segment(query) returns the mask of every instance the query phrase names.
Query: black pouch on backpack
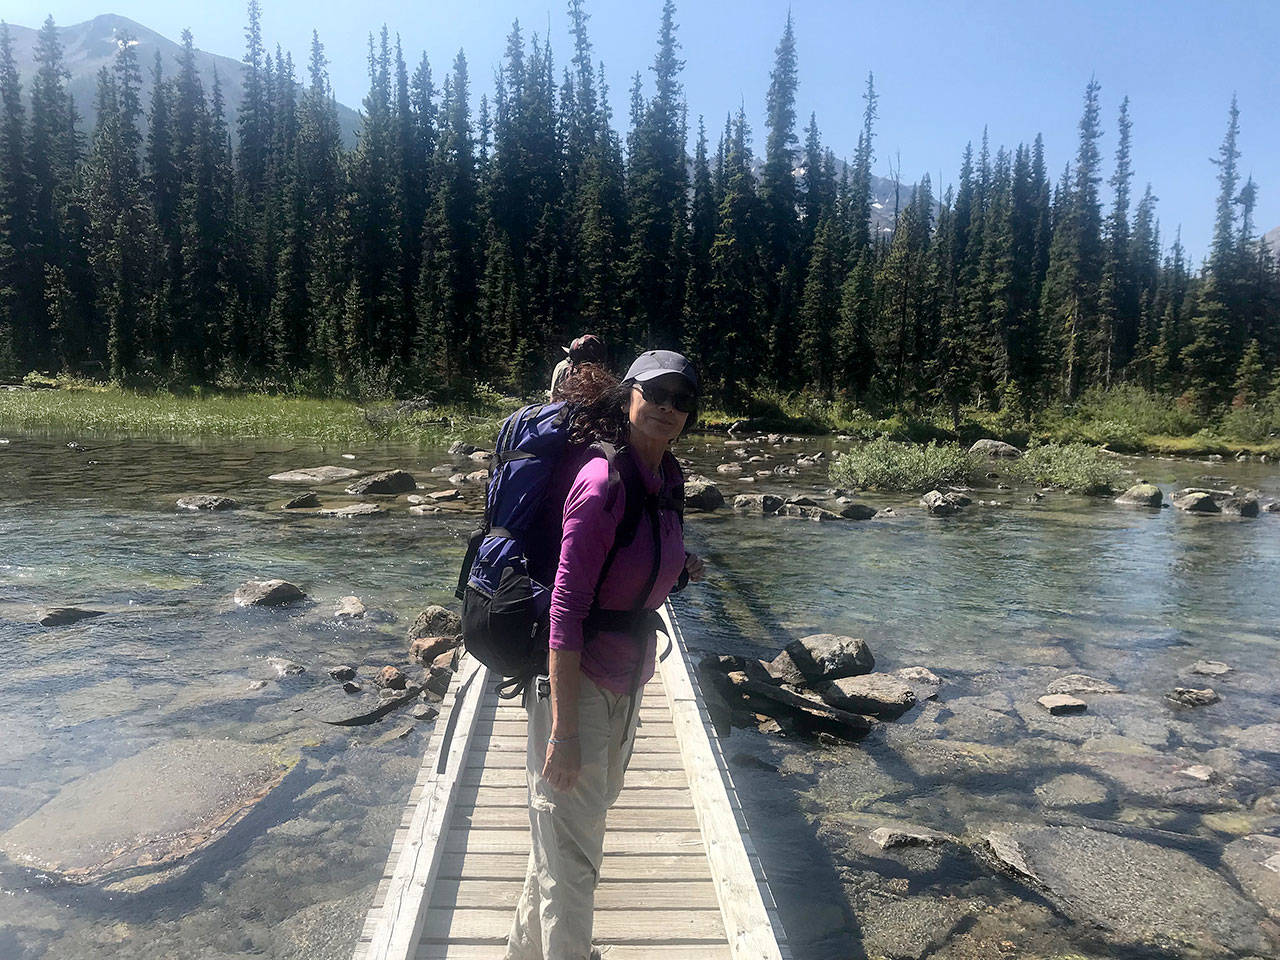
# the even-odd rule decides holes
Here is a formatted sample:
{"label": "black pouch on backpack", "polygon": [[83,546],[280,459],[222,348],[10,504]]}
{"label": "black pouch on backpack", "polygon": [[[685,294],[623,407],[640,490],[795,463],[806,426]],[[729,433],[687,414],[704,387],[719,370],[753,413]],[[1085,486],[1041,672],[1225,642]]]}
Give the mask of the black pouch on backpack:
{"label": "black pouch on backpack", "polygon": [[534,583],[523,568],[513,565],[504,569],[498,584],[491,597],[471,584],[466,587],[463,600],[462,625],[468,649],[476,658],[503,676],[516,677],[526,675],[539,669],[545,656],[545,640],[539,637],[540,618]]}

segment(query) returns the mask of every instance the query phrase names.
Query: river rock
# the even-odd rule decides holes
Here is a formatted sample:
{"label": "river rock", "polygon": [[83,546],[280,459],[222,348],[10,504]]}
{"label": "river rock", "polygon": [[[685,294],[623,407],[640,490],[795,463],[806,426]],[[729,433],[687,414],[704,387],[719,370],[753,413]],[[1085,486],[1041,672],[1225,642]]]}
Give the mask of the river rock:
{"label": "river rock", "polygon": [[692,509],[708,511],[713,511],[724,505],[725,499],[721,491],[706,478],[694,477],[685,482],[685,505]]}
{"label": "river rock", "polygon": [[825,702],[848,712],[868,715],[887,720],[896,719],[916,704],[916,697],[910,686],[906,682],[887,674],[871,673],[863,675],[841,678],[816,688]]}
{"label": "river rock", "polygon": [[334,617],[340,619],[354,619],[363,618],[366,612],[366,607],[358,597],[352,596],[347,596],[340,599],[334,612]]}
{"label": "river rock", "polygon": [[831,634],[815,634],[791,641],[768,665],[769,673],[784,682],[802,685],[833,681],[838,679],[870,673],[874,668],[875,660],[869,647],[863,639]]}
{"label": "river rock", "polygon": [[1223,500],[1218,504],[1222,514],[1249,518],[1256,518],[1259,514],[1259,502],[1255,496],[1245,496],[1243,497],[1230,497]]}
{"label": "river rock", "polygon": [[319,507],[321,502],[319,497],[315,492],[309,491],[292,498],[283,505],[283,509],[298,509]]}
{"label": "river rock", "polygon": [[1276,513],[1280,512],[1280,500],[1272,501],[1266,504],[1264,508],[1265,512],[1272,513]]}
{"label": "river rock", "polygon": [[943,680],[931,671],[922,666],[905,667],[894,671],[892,675],[906,683],[910,687],[916,698],[917,702],[936,698],[943,684]]}
{"label": "river rock", "polygon": [[1094,805],[1109,800],[1110,794],[1105,785],[1097,779],[1079,774],[1070,773],[1060,775],[1036,787],[1034,792],[1043,805],[1050,808],[1065,808]]}
{"label": "river rock", "polygon": [[388,665],[381,668],[373,680],[374,684],[380,688],[395,690],[404,690],[407,684],[407,679],[403,671],[393,665]]}
{"label": "river rock", "polygon": [[827,734],[846,740],[859,739],[871,730],[874,722],[866,717],[844,711],[817,700],[778,686],[749,679],[744,673],[735,672],[728,674],[731,706],[743,707],[781,721],[794,723],[798,729],[810,735]]}
{"label": "river rock", "polygon": [[1255,834],[1237,839],[1226,846],[1223,855],[1223,862],[1247,894],[1264,909],[1273,919],[1280,920],[1280,837]]}
{"label": "river rock", "polygon": [[58,874],[74,882],[91,882],[121,871],[166,867],[218,841],[281,781],[292,765],[282,761],[277,747],[224,740],[171,739],[67,784],[35,813],[0,836],[0,849],[14,863]]}
{"label": "river rock", "polygon": [[1191,673],[1200,675],[1211,676],[1221,676],[1229,673],[1232,669],[1229,665],[1221,661],[1205,660],[1197,660],[1190,669]]}
{"label": "river rock", "polygon": [[1172,498],[1173,505],[1184,512],[1199,513],[1220,513],[1221,511],[1217,501],[1211,493],[1201,491],[1176,493]]}
{"label": "river rock", "polygon": [[1163,502],[1163,494],[1159,487],[1153,484],[1145,483],[1137,483],[1115,499],[1115,503],[1148,507],[1160,507]]}
{"label": "river rock", "polygon": [[945,494],[935,489],[924,495],[920,501],[920,505],[926,508],[932,516],[948,516],[956,513],[971,502],[969,498],[959,494],[951,493]]}
{"label": "river rock", "polygon": [[449,449],[450,455],[457,456],[468,456],[480,449],[474,445],[460,440],[454,442]]}
{"label": "river rock", "polygon": [[416,489],[416,482],[412,475],[402,470],[396,469],[375,474],[359,479],[345,488],[346,493],[353,496],[405,493]]}
{"label": "river rock", "polygon": [[485,450],[475,450],[468,455],[468,459],[474,462],[481,463],[488,463],[492,460],[493,456],[492,452]]}
{"label": "river rock", "polygon": [[774,515],[784,504],[783,498],[769,494],[743,494],[735,496],[733,503],[733,509],[737,513],[761,516]]}
{"label": "river rock", "polygon": [[297,676],[306,672],[305,666],[286,658],[278,657],[269,657],[265,661],[277,679],[289,676]]}
{"label": "river rock", "polygon": [[352,694],[362,693],[363,687],[360,683],[353,679],[350,679],[342,681],[342,688],[345,693]]}
{"label": "river rock", "polygon": [[356,676],[356,671],[348,665],[336,665],[328,669],[328,675],[335,680],[341,682],[353,681]]}
{"label": "river rock", "polygon": [[1176,705],[1190,707],[1206,706],[1217,702],[1221,699],[1212,688],[1199,689],[1182,687],[1175,687],[1165,698]]}
{"label": "river rock", "polygon": [[1152,953],[1203,956],[1242,955],[1273,956],[1275,947],[1260,930],[1263,912],[1236,892],[1224,878],[1184,852],[1100,830],[1076,826],[1057,827],[1026,825],[988,833],[983,850],[1003,871],[1040,892],[1068,917],[1104,931],[1117,956]]}
{"label": "river rock", "polygon": [[703,656],[699,662],[699,670],[704,676],[717,674],[722,675],[737,671],[745,673],[750,679],[768,683],[778,683],[763,662],[754,658],[735,655],[722,655],[708,654]]}
{"label": "river rock", "polygon": [[426,636],[412,639],[409,648],[409,655],[412,660],[424,666],[428,666],[441,654],[453,650],[460,645],[456,634],[448,636]]}
{"label": "river rock", "polygon": [[1212,767],[1202,764],[1197,764],[1180,769],[1176,772],[1180,775],[1202,783],[1208,783],[1214,780],[1216,773]]}
{"label": "river rock", "polygon": [[[412,703],[422,694],[422,686],[409,682],[403,689],[385,688],[364,689],[357,681],[345,681],[344,688],[351,695],[339,698],[332,693],[332,687],[324,687],[304,696],[302,708],[306,714],[324,723],[340,726],[360,726],[372,723],[394,710]],[[355,689],[349,690],[348,685]]]}
{"label": "river rock", "polygon": [[842,506],[838,514],[845,519],[859,521],[872,519],[876,516],[878,511],[874,508],[864,504],[858,503],[849,503]]}
{"label": "river rock", "polygon": [[868,834],[869,838],[880,850],[908,846],[936,846],[956,839],[948,834],[926,828],[902,824],[890,826],[877,827]]}
{"label": "river rock", "polygon": [[411,711],[411,715],[415,720],[422,721],[428,721],[436,719],[439,714],[439,709],[435,704],[421,703],[414,706]]}
{"label": "river rock", "polygon": [[796,518],[820,522],[837,521],[843,519],[840,515],[824,508],[816,506],[802,505],[791,503],[786,503],[777,510],[777,516]]}
{"label": "river rock", "polygon": [[273,481],[291,483],[303,483],[321,485],[329,484],[360,475],[360,471],[350,468],[334,466],[322,466],[320,467],[295,470],[270,475],[269,479]]}
{"label": "river rock", "polygon": [[106,611],[91,610],[74,607],[51,607],[41,611],[37,621],[41,626],[53,627],[70,625],[85,620],[105,615]]}
{"label": "river rock", "polygon": [[459,500],[462,498],[461,492],[454,488],[452,489],[434,491],[428,494],[426,498],[435,503]]}
{"label": "river rock", "polygon": [[488,470],[478,470],[465,474],[464,481],[473,483],[486,482],[490,476]]}
{"label": "river rock", "polygon": [[226,496],[205,494],[179,498],[176,505],[182,509],[193,511],[205,510],[210,511],[218,511],[236,509],[241,505],[235,500]]}
{"label": "river rock", "polygon": [[971,455],[985,456],[993,458],[1017,458],[1022,456],[1022,451],[1013,445],[994,439],[987,438],[976,441],[968,450]]}
{"label": "river rock", "polygon": [[247,581],[238,588],[234,596],[235,603],[242,606],[280,606],[290,604],[305,599],[306,595],[299,587],[292,583],[281,579]]}
{"label": "river rock", "polygon": [[1066,694],[1051,694],[1038,698],[1037,702],[1052,715],[1066,715],[1082,713],[1087,710],[1087,704],[1082,700]]}
{"label": "river rock", "polygon": [[410,627],[408,635],[410,640],[448,636],[456,636],[461,633],[461,618],[457,615],[441,605],[431,605],[421,612]]}
{"label": "river rock", "polygon": [[317,515],[335,518],[349,518],[379,515],[386,512],[382,506],[372,503],[357,503],[338,508],[320,510]]}
{"label": "river rock", "polygon": [[1120,688],[1106,681],[1081,674],[1070,674],[1056,679],[1049,683],[1046,692],[1051,695],[1058,694],[1110,694],[1122,692]]}
{"label": "river rock", "polygon": [[737,463],[721,463],[716,469],[718,473],[727,475],[732,474],[740,474],[743,468],[741,464]]}

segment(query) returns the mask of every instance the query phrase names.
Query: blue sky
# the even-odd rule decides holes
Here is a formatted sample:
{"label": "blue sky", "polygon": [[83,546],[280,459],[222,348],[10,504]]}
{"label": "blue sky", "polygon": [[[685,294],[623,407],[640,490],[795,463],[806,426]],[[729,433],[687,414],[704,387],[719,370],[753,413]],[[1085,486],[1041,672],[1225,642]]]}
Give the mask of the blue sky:
{"label": "blue sky", "polygon": [[[962,148],[989,128],[992,145],[1013,145],[1043,132],[1054,177],[1074,154],[1083,89],[1092,73],[1101,83],[1108,177],[1115,145],[1115,115],[1122,95],[1131,97],[1136,195],[1151,181],[1167,242],[1178,224],[1193,259],[1205,254],[1211,232],[1216,189],[1210,160],[1222,139],[1232,92],[1240,99],[1242,170],[1260,184],[1257,226],[1263,232],[1280,224],[1280,47],[1280,3],[1275,0],[1056,0],[873,3],[812,0],[685,0],[677,7],[691,124],[703,113],[712,132],[719,130],[725,113],[745,101],[758,149],[764,145],[764,102],[773,53],[789,7],[795,20],[801,77],[798,108],[803,122],[815,110],[826,143],[844,157],[855,149],[865,77],[872,70],[880,96],[876,172],[886,176],[899,163],[904,180],[915,180],[926,171],[945,185],[955,177]],[[411,63],[425,49],[439,77],[460,46],[466,50],[477,95],[488,89],[512,20],[518,17],[526,33],[550,34],[561,65],[570,51],[562,0],[483,0],[406,3],[401,0],[365,0],[360,4],[264,0],[264,34],[305,62],[312,27],[321,31],[338,99],[357,108],[366,90],[366,35],[384,23],[399,34]],[[156,0],[91,0],[4,0],[0,17],[34,27],[49,13],[64,26],[107,12],[128,16],[175,40],[183,27],[191,27],[198,47],[237,58],[243,51],[244,8],[240,3],[178,4]],[[661,2],[657,0],[588,0],[592,39],[609,75],[616,122],[625,123],[629,77],[652,61]]]}

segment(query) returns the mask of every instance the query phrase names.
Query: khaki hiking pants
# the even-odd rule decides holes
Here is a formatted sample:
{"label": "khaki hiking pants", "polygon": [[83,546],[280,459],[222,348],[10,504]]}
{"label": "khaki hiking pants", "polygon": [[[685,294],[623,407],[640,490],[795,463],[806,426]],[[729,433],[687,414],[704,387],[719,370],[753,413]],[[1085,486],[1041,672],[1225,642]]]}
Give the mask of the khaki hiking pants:
{"label": "khaki hiking pants", "polygon": [[599,882],[607,812],[622,790],[625,772],[631,757],[639,709],[639,692],[629,728],[627,722],[631,697],[602,689],[584,674],[580,676],[579,731],[582,765],[578,782],[570,792],[555,791],[541,776],[551,725],[550,696],[540,696],[536,679],[526,690],[524,702],[528,715],[527,775],[532,846],[526,878],[508,941],[505,960],[589,960],[591,948],[595,888]]}

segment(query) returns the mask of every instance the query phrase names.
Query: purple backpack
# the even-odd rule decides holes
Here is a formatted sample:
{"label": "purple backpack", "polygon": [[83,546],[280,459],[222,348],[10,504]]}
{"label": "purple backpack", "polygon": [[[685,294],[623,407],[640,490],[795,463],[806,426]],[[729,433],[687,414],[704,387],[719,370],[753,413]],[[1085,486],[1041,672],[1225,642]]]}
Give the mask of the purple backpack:
{"label": "purple backpack", "polygon": [[[483,526],[472,534],[461,570],[456,595],[463,602],[462,627],[466,650],[496,673],[519,681],[506,687],[518,691],[529,678],[546,670],[551,592],[555,571],[530,571],[530,546],[535,538],[560,538],[559,510],[546,502],[558,467],[566,456],[583,449],[569,442],[570,405],[563,402],[527,406],[509,417],[500,428],[490,469]],[[683,519],[683,482],[679,480],[671,497],[648,495],[633,458],[609,443],[594,443],[589,449],[609,462],[610,496],[624,495],[626,499],[614,543],[605,559],[596,587],[603,583],[618,550],[632,542],[642,518],[649,517],[656,534],[659,509],[675,509]],[[652,621],[651,612],[643,608],[658,574],[660,558],[655,555],[651,581],[631,610],[606,610],[594,605],[586,623],[587,632],[603,630],[635,632]],[[679,466],[668,453],[668,474],[680,478]]]}

